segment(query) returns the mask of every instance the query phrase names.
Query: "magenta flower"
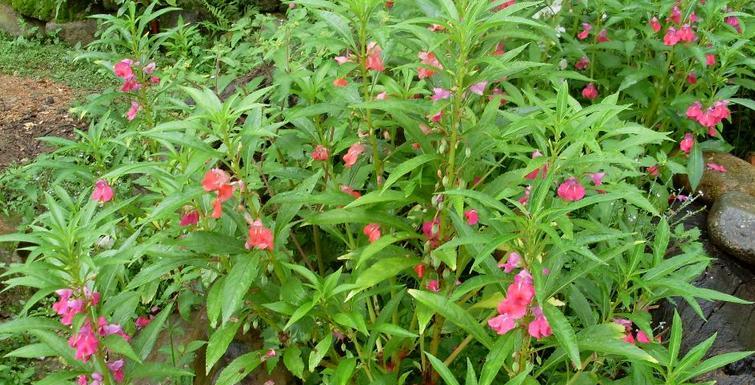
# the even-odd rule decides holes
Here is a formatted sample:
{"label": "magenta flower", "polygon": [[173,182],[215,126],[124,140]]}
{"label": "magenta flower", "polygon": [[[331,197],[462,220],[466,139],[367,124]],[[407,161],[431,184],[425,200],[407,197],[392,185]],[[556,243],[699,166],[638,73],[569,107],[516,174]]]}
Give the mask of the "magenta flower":
{"label": "magenta flower", "polygon": [[439,292],[440,290],[440,284],[438,280],[431,280],[427,283],[426,288],[430,291],[435,292]]}
{"label": "magenta flower", "polygon": [[428,119],[433,122],[437,123],[441,121],[443,115],[443,111],[442,110],[432,115],[428,116]]}
{"label": "magenta flower", "polygon": [[516,268],[520,267],[521,255],[516,252],[511,252],[508,256],[506,263],[499,263],[498,267],[503,268],[505,273],[510,273]]}
{"label": "magenta flower", "polygon": [[605,173],[603,172],[597,172],[599,173],[594,173],[590,174],[590,178],[592,179],[594,185],[597,186],[601,186],[602,184],[602,180],[605,175]]}
{"label": "magenta flower", "polygon": [[87,362],[92,355],[96,352],[99,345],[99,341],[97,337],[94,333],[91,326],[88,321],[83,325],[81,327],[78,333],[69,338],[68,345],[76,350],[75,358],[83,362]]}
{"label": "magenta flower", "polygon": [[514,277],[514,282],[508,287],[506,296],[502,302],[498,304],[498,310],[499,314],[507,314],[511,317],[516,320],[520,319],[524,317],[531,302],[535,294],[534,286],[530,275],[525,269]]}
{"label": "magenta flower", "polygon": [[418,76],[420,80],[422,79],[431,77],[435,72],[436,69],[443,69],[443,67],[437,58],[434,53],[427,51],[422,51],[417,53],[422,65],[418,69]]}
{"label": "magenta flower", "polygon": [[113,377],[117,383],[122,383],[124,379],[124,373],[123,368],[125,364],[124,359],[120,359],[115,361],[107,363],[107,366],[111,373],[112,373]]}
{"label": "magenta flower", "polygon": [[697,83],[697,77],[696,72],[692,71],[687,75],[686,80],[688,84],[693,85]]}
{"label": "magenta flower", "polygon": [[109,202],[113,198],[114,194],[112,189],[106,180],[100,179],[95,183],[95,187],[90,199],[97,201],[101,203]]}
{"label": "magenta flower", "polygon": [[681,11],[679,7],[678,6],[674,6],[669,17],[669,19],[678,25],[681,24]]}
{"label": "magenta flower", "polygon": [[599,95],[598,91],[594,84],[593,83],[589,83],[582,91],[582,96],[587,99],[592,100],[596,99]]}
{"label": "magenta flower", "polygon": [[433,95],[431,99],[434,101],[445,99],[449,98],[451,94],[449,90],[441,88],[435,87],[437,88],[433,88]]}
{"label": "magenta flower", "polygon": [[439,230],[438,226],[440,225],[440,221],[438,218],[435,218],[431,221],[427,221],[423,223],[422,227],[422,231],[425,237],[430,241],[437,240],[439,234]]}
{"label": "magenta flower", "polygon": [[537,339],[541,339],[550,336],[552,332],[551,328],[540,307],[536,306],[532,308],[532,312],[535,317],[534,320],[529,323],[528,328],[528,333],[533,337]]}
{"label": "magenta flower", "polygon": [[376,95],[375,99],[378,100],[386,100],[388,96],[386,92],[384,91]]}
{"label": "magenta flower", "polygon": [[311,155],[311,159],[318,161],[325,161],[329,159],[329,153],[328,149],[324,146],[318,144],[313,151]]}
{"label": "magenta flower", "polygon": [[141,108],[140,104],[136,101],[132,101],[129,109],[125,115],[128,121],[133,121],[136,117]]}
{"label": "magenta flower", "polygon": [[597,41],[600,43],[609,41],[609,39],[607,36],[607,31],[606,29],[602,29],[598,34],[597,37]]}
{"label": "magenta flower", "polygon": [[688,24],[686,24],[682,26],[682,28],[677,32],[676,36],[678,37],[679,41],[686,42],[694,42],[697,38],[696,34]]}
{"label": "magenta flower", "polygon": [[680,37],[679,37],[675,28],[671,27],[669,27],[663,39],[664,45],[668,46],[672,46],[676,45],[680,41]]}
{"label": "magenta flower", "polygon": [[684,137],[680,142],[679,146],[680,150],[684,152],[685,154],[689,154],[693,146],[694,142],[694,138],[692,134],[688,132],[689,133],[685,133]]}
{"label": "magenta flower", "polygon": [[473,226],[477,224],[479,220],[478,212],[474,209],[471,209],[464,212],[464,215],[468,224],[468,225]]}
{"label": "magenta flower", "polygon": [[116,76],[120,78],[125,80],[133,77],[134,75],[132,67],[133,62],[129,59],[124,59],[114,65],[113,69]]}
{"label": "magenta flower", "polygon": [[739,20],[736,16],[729,16],[725,18],[725,23],[733,27],[738,33],[742,33],[742,29]]}
{"label": "magenta flower", "polygon": [[184,227],[185,227],[198,224],[199,218],[199,212],[196,210],[192,210],[181,217],[179,224],[179,226]]}
{"label": "magenta flower", "polygon": [[706,59],[706,66],[714,66],[716,63],[716,56],[713,54],[707,54],[705,55]]}
{"label": "magenta flower", "polygon": [[143,67],[143,72],[146,74],[150,75],[154,72],[156,68],[156,64],[154,62],[150,62],[150,63]]}
{"label": "magenta flower", "polygon": [[120,90],[123,92],[129,92],[139,90],[141,87],[141,85],[136,78],[137,77],[132,76],[132,77],[125,79],[125,80]]}
{"label": "magenta flower", "polygon": [[652,29],[655,33],[658,33],[661,29],[662,28],[660,23],[657,18],[658,17],[653,17],[650,21],[649,23]]}
{"label": "magenta flower", "polygon": [[516,320],[507,314],[501,314],[487,321],[490,328],[494,330],[498,335],[503,335],[507,333],[516,327]]}
{"label": "magenta flower", "polygon": [[[548,170],[548,166],[549,165],[545,164],[543,166],[532,171],[526,175],[525,174],[525,179],[529,180],[533,180],[537,178],[540,172],[542,171],[542,176],[540,177],[545,178],[547,175]],[[531,156],[532,160],[533,159],[540,157],[543,155],[539,150],[534,150]]]}
{"label": "magenta flower", "polygon": [[562,199],[566,201],[577,201],[582,199],[585,195],[585,190],[583,186],[578,182],[576,178],[571,177],[565,181],[558,187],[557,192],[558,196]]}
{"label": "magenta flower", "polygon": [[575,64],[575,68],[578,70],[584,70],[588,68],[590,63],[590,59],[586,56],[582,56]]}
{"label": "magenta flower", "polygon": [[148,323],[151,323],[152,319],[151,317],[139,316],[135,321],[135,325],[137,330],[140,330],[144,328],[150,324]]}

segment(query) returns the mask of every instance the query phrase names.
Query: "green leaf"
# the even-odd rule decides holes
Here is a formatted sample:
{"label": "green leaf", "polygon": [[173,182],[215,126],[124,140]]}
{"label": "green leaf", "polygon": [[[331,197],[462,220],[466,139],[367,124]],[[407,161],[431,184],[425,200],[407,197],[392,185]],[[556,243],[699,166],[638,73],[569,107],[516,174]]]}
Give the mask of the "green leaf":
{"label": "green leaf", "polygon": [[291,346],[286,349],[283,358],[284,364],[288,370],[298,378],[303,379],[304,364],[303,360],[301,356],[301,350],[296,346]]}
{"label": "green leaf", "polygon": [[348,42],[352,49],[356,49],[356,45],[353,39],[352,32],[349,25],[349,20],[338,14],[332,12],[326,11],[316,11],[315,14],[324,21],[346,40]]}
{"label": "green leaf", "polygon": [[354,371],[356,367],[356,357],[350,357],[352,358],[342,359],[338,365],[332,378],[330,384],[335,385],[347,385],[352,377]]}
{"label": "green leaf", "polygon": [[728,98],[729,101],[743,106],[748,108],[751,110],[755,111],[755,101],[751,100],[752,99],[732,98]]}
{"label": "green leaf", "polygon": [[146,360],[153,348],[158,338],[160,332],[165,322],[172,311],[173,303],[169,303],[166,307],[162,309],[152,322],[139,333],[133,340],[132,344],[134,348],[141,360]]}
{"label": "green leaf", "polygon": [[408,160],[404,162],[399,165],[393,170],[388,178],[385,182],[382,189],[383,192],[389,189],[393,184],[397,182],[399,178],[415,169],[420,166],[424,164],[432,161],[438,159],[438,156],[434,154],[423,154]]}
{"label": "green leaf", "polygon": [[392,324],[387,323],[378,324],[374,329],[376,332],[383,333],[395,336],[411,338],[417,338],[418,335],[407,330],[399,326]]}
{"label": "green leaf", "polygon": [[243,379],[261,363],[259,352],[251,352],[238,357],[222,370],[215,385],[234,385],[238,383]]}
{"label": "green leaf", "polygon": [[682,335],[682,322],[680,317],[677,311],[675,309],[674,313],[671,329],[668,348],[669,352],[669,366],[672,367],[674,366],[680,352],[681,343]]}
{"label": "green leaf", "polygon": [[284,330],[288,329],[292,325],[300,319],[307,315],[312,309],[316,303],[315,301],[308,301],[303,303],[300,307],[296,309],[284,327]]}
{"label": "green leaf", "polygon": [[505,335],[497,338],[495,344],[488,354],[480,374],[479,385],[491,385],[504,363],[506,359],[510,356],[519,333],[508,333]]}
{"label": "green leaf", "polygon": [[130,344],[123,337],[119,335],[113,334],[114,335],[109,335],[104,338],[104,345],[111,351],[122,355],[136,362],[141,363],[142,361],[139,357],[135,352]]}
{"label": "green leaf", "polygon": [[493,341],[482,326],[464,309],[444,296],[430,292],[411,289],[407,292],[420,303],[428,307],[470,334],[487,348],[490,349],[493,347]]}
{"label": "green leaf", "polygon": [[690,185],[693,191],[697,188],[702,177],[704,168],[704,161],[701,148],[699,143],[695,142],[689,157],[687,165],[687,172]]}
{"label": "green leaf", "polygon": [[314,350],[310,353],[309,360],[309,371],[313,373],[315,368],[316,368],[327,353],[330,348],[332,344],[333,337],[332,333],[327,333],[323,339],[316,345]]}
{"label": "green leaf", "polygon": [[255,252],[255,256],[243,255],[233,258],[233,266],[229,274],[226,279],[226,283],[223,287],[222,301],[222,323],[225,324],[237,310],[241,307],[242,301],[254,280],[257,278],[259,257]]}
{"label": "green leaf", "polygon": [[374,264],[365,270],[359,273],[355,283],[360,289],[370,288],[387,279],[396,276],[403,271],[418,264],[420,262],[418,258],[398,257],[390,257],[388,258],[381,258]]}
{"label": "green leaf", "polygon": [[551,327],[561,348],[565,350],[575,367],[581,367],[581,362],[576,335],[571,325],[566,317],[562,314],[560,310],[553,306],[547,303],[543,305],[543,312]]}
{"label": "green leaf", "polygon": [[654,266],[656,266],[662,262],[664,256],[667,249],[670,237],[670,230],[668,222],[665,217],[662,217],[659,222],[656,228],[653,245]]}
{"label": "green leaf", "polygon": [[0,335],[5,334],[17,334],[36,329],[48,330],[56,330],[61,328],[61,324],[58,322],[47,318],[29,317],[22,318],[19,318],[0,324]]}
{"label": "green leaf", "polygon": [[715,356],[704,361],[695,367],[695,369],[687,374],[682,381],[686,381],[706,373],[713,371],[730,363],[741,360],[754,354],[755,351],[747,351],[745,352],[731,352]]}
{"label": "green leaf", "polygon": [[232,323],[228,323],[215,330],[210,337],[208,343],[206,351],[206,373],[209,374],[211,369],[214,365],[225,353],[236,334],[241,323],[239,322]]}
{"label": "green leaf", "polygon": [[196,252],[208,255],[222,255],[249,254],[249,252],[244,246],[244,241],[236,237],[216,232],[202,231],[196,231],[189,234],[184,238],[178,242],[178,245],[185,247]]}
{"label": "green leaf", "polygon": [[459,385],[452,372],[448,368],[442,361],[431,354],[425,351],[425,354],[429,360],[431,364],[435,370],[437,372],[447,385]]}
{"label": "green leaf", "polygon": [[57,356],[56,351],[50,348],[47,344],[41,343],[36,343],[34,344],[30,344],[14,350],[4,355],[4,357],[34,358],[37,359],[45,357]]}

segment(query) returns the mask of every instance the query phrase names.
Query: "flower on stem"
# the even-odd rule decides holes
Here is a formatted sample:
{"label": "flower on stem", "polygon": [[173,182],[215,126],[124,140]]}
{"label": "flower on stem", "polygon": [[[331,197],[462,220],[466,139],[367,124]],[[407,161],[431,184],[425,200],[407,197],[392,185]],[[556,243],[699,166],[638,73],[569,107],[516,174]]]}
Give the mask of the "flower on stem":
{"label": "flower on stem", "polygon": [[501,56],[505,54],[505,46],[503,42],[498,42],[500,43],[497,43],[494,50],[492,54],[494,56]]}
{"label": "flower on stem", "polygon": [[477,224],[479,220],[478,212],[474,209],[471,209],[464,212],[464,215],[468,225],[473,226]]}
{"label": "flower on stem", "polygon": [[675,5],[672,9],[671,14],[668,19],[678,25],[681,24],[681,11],[679,7]]}
{"label": "flower on stem", "polygon": [[597,41],[600,43],[609,41],[609,39],[607,35],[608,33],[606,29],[602,29],[598,34],[597,37]]}
{"label": "flower on stem", "polygon": [[135,76],[126,79],[125,80],[120,90],[123,92],[129,92],[138,90],[141,88],[141,84],[138,81]]}
{"label": "flower on stem", "polygon": [[582,23],[582,31],[578,33],[577,38],[580,40],[584,40],[588,37],[590,32],[593,26],[589,23]]}
{"label": "flower on stem", "polygon": [[141,108],[140,104],[136,101],[132,101],[129,109],[125,115],[128,121],[133,121],[136,117]]}
{"label": "flower on stem", "polygon": [[503,268],[505,273],[510,273],[516,268],[520,267],[521,257],[517,252],[511,252],[508,256],[506,263],[499,263],[498,266],[499,268]]}
{"label": "flower on stem", "polygon": [[557,193],[560,198],[568,202],[581,200],[585,195],[585,189],[579,182],[576,178],[570,177],[559,186],[557,190]]}
{"label": "flower on stem", "polygon": [[318,161],[327,161],[329,158],[329,153],[327,147],[326,147],[322,145],[318,144],[313,151],[311,155],[312,159]]}
{"label": "flower on stem", "polygon": [[439,292],[440,290],[440,284],[438,280],[430,280],[427,284],[426,286],[427,290],[431,291],[432,292]]}
{"label": "flower on stem", "polygon": [[435,87],[437,88],[433,88],[433,94],[431,98],[434,101],[442,100],[444,99],[448,99],[452,93],[448,90],[443,88]]}
{"label": "flower on stem", "polygon": [[370,224],[365,225],[363,229],[363,233],[367,236],[370,243],[373,243],[378,240],[381,236],[381,232],[379,224],[374,223],[370,223]]}
{"label": "flower on stem", "polygon": [[418,69],[418,76],[420,80],[426,78],[428,78],[435,74],[435,71],[439,69],[443,69],[443,67],[437,58],[434,53],[427,51],[422,51],[418,53],[418,56],[422,65]]}
{"label": "flower on stem", "polygon": [[661,29],[662,27],[657,17],[654,16],[650,21],[649,23],[652,29],[655,33],[658,33]]}
{"label": "flower on stem", "polygon": [[260,250],[264,250],[266,249],[272,251],[274,246],[273,234],[271,230],[264,225],[259,218],[252,223],[250,225],[248,233],[248,239],[245,244],[246,249],[250,249],[254,248]]}
{"label": "flower on stem", "polygon": [[[532,180],[536,179],[539,175],[544,179],[547,175],[548,169],[548,165],[544,164],[543,166],[536,169],[527,174],[524,178],[528,180]],[[538,150],[536,150],[531,154],[531,158],[534,159],[544,155]],[[541,170],[543,174],[540,174]]]}
{"label": "flower on stem", "polygon": [[421,263],[416,265],[413,268],[419,279],[421,279],[424,277],[425,273],[425,265]]}
{"label": "flower on stem", "polygon": [[592,83],[588,83],[586,87],[582,90],[582,96],[587,99],[592,100],[596,99],[599,95],[598,91],[594,84]]}
{"label": "flower on stem", "polygon": [[355,198],[357,198],[357,199],[361,197],[361,193],[355,190],[351,187],[347,185],[340,185],[339,190],[340,188],[340,191],[351,195]]}
{"label": "flower on stem", "polygon": [[132,67],[133,61],[129,59],[124,59],[114,65],[113,69],[114,73],[117,77],[125,80],[134,77],[134,75]]}
{"label": "flower on stem", "polygon": [[340,88],[345,87],[348,85],[348,81],[346,79],[341,77],[342,78],[338,78],[333,81],[333,85]]}
{"label": "flower on stem", "polygon": [[693,85],[697,83],[697,75],[695,71],[692,71],[687,75],[686,80],[688,84]]}
{"label": "flower on stem", "polygon": [[735,16],[729,16],[725,18],[725,23],[733,27],[738,33],[742,33],[742,30],[739,19]]}
{"label": "flower on stem", "polygon": [[124,379],[124,373],[123,368],[125,364],[124,359],[120,359],[107,363],[107,366],[111,373],[112,373],[113,377],[117,383],[122,383]]}
{"label": "flower on stem", "polygon": [[651,176],[656,177],[659,175],[659,169],[658,165],[651,165],[653,166],[648,166],[646,169],[647,173]]}
{"label": "flower on stem", "polygon": [[537,339],[541,339],[550,336],[552,333],[552,329],[539,306],[532,307],[532,312],[535,318],[529,323],[528,327],[528,331],[529,335]]}
{"label": "flower on stem", "polygon": [[714,66],[716,63],[716,58],[715,54],[707,54],[705,55],[706,61],[706,66]]}
{"label": "flower on stem", "polygon": [[145,74],[152,75],[156,68],[156,63],[152,62],[150,62],[150,63],[143,67],[143,69],[142,69]]}
{"label": "flower on stem", "polygon": [[363,145],[359,143],[353,143],[350,147],[345,155],[342,157],[345,167],[350,168],[355,164],[358,159],[359,155],[363,153],[365,149]]}
{"label": "flower on stem", "polygon": [[590,63],[590,59],[586,56],[582,56],[575,64],[575,68],[578,70],[584,70],[588,68]]}
{"label": "flower on stem", "polygon": [[483,95],[488,83],[487,81],[481,81],[479,82],[474,84],[470,86],[470,92],[474,93],[474,94],[482,96]]}
{"label": "flower on stem", "polygon": [[590,176],[595,186],[601,186],[602,184],[602,180],[605,176],[605,172],[598,172],[596,173],[591,173]]}
{"label": "flower on stem", "polygon": [[88,320],[81,326],[78,332],[69,338],[68,344],[76,350],[75,358],[83,362],[87,362],[92,355],[95,354],[99,345],[99,341],[93,330]]}
{"label": "flower on stem", "polygon": [[108,202],[113,199],[114,193],[111,187],[106,180],[102,179],[96,181],[95,185],[94,190],[91,196],[91,199],[96,201],[102,203]]}
{"label": "flower on stem", "polygon": [[185,227],[198,224],[199,218],[199,211],[197,210],[192,210],[187,213],[184,214],[181,218],[178,226]]}
{"label": "flower on stem", "polygon": [[672,27],[669,27],[665,34],[663,39],[664,45],[669,46],[673,46],[677,44],[680,40],[680,38],[678,34],[676,29]]}
{"label": "flower on stem", "polygon": [[694,138],[692,134],[688,132],[686,133],[685,133],[684,137],[680,142],[679,146],[680,150],[684,152],[685,154],[689,154],[694,144]]}
{"label": "flower on stem", "polygon": [[375,71],[380,72],[384,71],[385,67],[381,56],[382,50],[380,46],[375,42],[369,42],[367,48],[366,69]]}
{"label": "flower on stem", "polygon": [[144,328],[150,324],[153,318],[154,317],[140,316],[135,320],[135,325],[137,330],[140,330]]}

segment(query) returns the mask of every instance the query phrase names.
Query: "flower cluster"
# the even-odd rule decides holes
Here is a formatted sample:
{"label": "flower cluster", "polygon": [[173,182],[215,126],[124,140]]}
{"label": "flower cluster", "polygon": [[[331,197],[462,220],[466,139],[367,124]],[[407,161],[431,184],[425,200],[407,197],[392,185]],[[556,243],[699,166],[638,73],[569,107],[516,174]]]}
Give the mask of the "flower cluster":
{"label": "flower cluster", "polygon": [[208,192],[216,192],[216,197],[213,203],[213,211],[211,216],[216,219],[220,218],[222,215],[222,203],[223,203],[231,198],[237,185],[242,185],[240,181],[235,182],[231,182],[231,177],[222,169],[215,168],[208,171],[205,175],[202,182],[203,189]]}
{"label": "flower cluster", "polygon": [[688,107],[686,113],[686,117],[697,122],[708,129],[708,134],[711,136],[716,136],[715,127],[725,119],[730,118],[731,114],[729,109],[727,100],[722,100],[714,102],[714,104],[703,111],[703,107],[701,102],[697,101]]}
{"label": "flower cluster", "polygon": [[[160,84],[160,78],[153,75],[157,65],[153,61],[141,67],[141,72],[145,75],[140,79],[133,67],[139,67],[140,63],[128,59],[124,59],[113,66],[113,71],[116,76],[124,81],[120,89],[123,93],[128,93],[139,90],[143,87]],[[141,105],[138,101],[132,100],[131,105],[126,114],[126,118],[130,121],[134,120],[141,109]]]}
{"label": "flower cluster", "polygon": [[508,287],[506,296],[499,304],[497,308],[499,315],[489,320],[488,321],[488,326],[500,335],[506,334],[517,326],[519,321],[523,319],[530,312],[532,317],[527,326],[528,333],[534,338],[539,339],[550,336],[552,332],[551,328],[540,307],[538,306],[531,306],[535,293],[534,285],[532,277],[527,270],[523,269],[514,277],[514,282]]}
{"label": "flower cluster", "polygon": [[652,337],[649,337],[643,330],[637,330],[635,334],[633,331],[632,322],[626,319],[616,318],[618,319],[614,319],[614,323],[618,324],[624,327],[625,329],[624,341],[628,343],[634,344],[637,342],[645,344],[652,342]]}

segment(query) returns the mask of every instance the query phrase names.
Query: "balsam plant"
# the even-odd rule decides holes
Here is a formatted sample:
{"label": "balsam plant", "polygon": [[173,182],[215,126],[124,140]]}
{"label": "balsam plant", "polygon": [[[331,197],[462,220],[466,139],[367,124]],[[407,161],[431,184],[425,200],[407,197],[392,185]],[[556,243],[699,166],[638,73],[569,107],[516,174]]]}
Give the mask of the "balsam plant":
{"label": "balsam plant", "polygon": [[[44,381],[102,384],[132,383],[144,377],[183,383],[236,384],[253,371],[282,366],[305,384],[551,384],[682,384],[752,353],[732,353],[703,360],[713,338],[681,355],[682,324],[676,316],[670,332],[653,323],[650,311],[661,301],[679,296],[702,315],[697,300],[747,302],[689,284],[709,263],[694,233],[673,224],[677,197],[669,191],[670,174],[684,171],[685,156],[664,154],[677,142],[676,132],[645,121],[620,87],[602,98],[574,94],[571,86],[589,77],[553,64],[563,33],[541,21],[543,3],[477,0],[400,2],[368,0],[300,0],[289,9],[290,23],[279,26],[255,20],[270,43],[258,52],[241,26],[228,41],[243,53],[220,46],[163,65],[157,56],[185,27],[157,36],[144,35],[141,26],[161,12],[127,2],[118,17],[107,17],[98,57],[122,84],[80,109],[96,121],[79,139],[88,146],[62,140],[56,154],[60,179],[85,181],[86,191],[72,193],[58,187],[46,195],[46,211],[30,227],[31,232],[0,237],[0,241],[26,241],[30,257],[6,271],[6,285],[37,288],[17,319],[0,325],[0,334],[29,333],[40,342],[9,354],[21,357],[60,356],[69,366]],[[241,68],[224,56],[277,63],[272,79],[257,78],[228,97],[218,97],[230,82],[223,74]],[[207,319],[206,336],[185,345],[157,346],[175,311],[190,322]],[[262,345],[222,368],[217,364],[237,336],[259,334]],[[190,62],[203,67],[208,56],[217,58],[209,74],[191,69]],[[29,309],[47,309],[49,317],[27,316]]]}

